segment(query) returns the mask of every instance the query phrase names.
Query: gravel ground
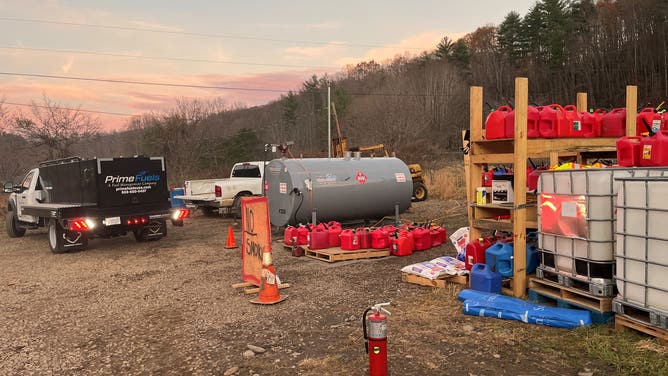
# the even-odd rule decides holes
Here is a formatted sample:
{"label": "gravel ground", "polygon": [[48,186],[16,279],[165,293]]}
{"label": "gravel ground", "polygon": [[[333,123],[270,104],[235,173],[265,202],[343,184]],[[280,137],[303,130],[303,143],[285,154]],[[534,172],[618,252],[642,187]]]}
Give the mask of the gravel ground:
{"label": "gravel ground", "polygon": [[[228,225],[233,226],[238,244],[240,227],[232,219],[195,216],[182,228],[169,227],[168,237],[156,242],[136,243],[132,237],[92,240],[88,251],[54,255],[49,252],[45,231],[33,231],[18,239],[9,239],[3,231],[0,240],[0,374],[116,374],[361,375],[368,373],[367,358],[364,352],[360,316],[364,309],[373,303],[391,301],[389,324],[389,364],[393,375],[473,375],[520,374],[531,375],[615,373],[602,362],[586,358],[575,341],[582,333],[497,320],[464,316],[456,296],[459,286],[436,289],[401,283],[399,268],[408,264],[455,252],[451,243],[404,258],[391,257],[329,264],[304,257],[294,258],[274,241],[274,262],[281,280],[293,286],[280,293],[289,295],[286,301],[274,306],[259,306],[249,303],[250,296],[230,287],[241,280],[240,250],[224,250]],[[430,200],[416,205],[402,218],[412,220],[441,219],[450,233],[467,222],[463,202]],[[262,347],[250,351],[248,345]]]}

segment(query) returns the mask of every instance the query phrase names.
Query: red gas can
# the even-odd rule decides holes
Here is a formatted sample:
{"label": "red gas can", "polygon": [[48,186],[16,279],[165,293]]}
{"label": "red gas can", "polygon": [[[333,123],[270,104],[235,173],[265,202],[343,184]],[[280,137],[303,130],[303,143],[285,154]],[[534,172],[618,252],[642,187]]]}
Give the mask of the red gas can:
{"label": "red gas can", "polygon": [[389,246],[389,238],[387,232],[381,228],[373,230],[371,233],[372,243],[372,249],[387,249]]}
{"label": "red gas can", "polygon": [[341,227],[341,224],[339,222],[335,221],[329,221],[331,222],[327,222],[326,226],[327,228],[336,227]]}
{"label": "red gas can", "polygon": [[485,135],[486,139],[501,139],[511,137],[506,134],[505,117],[513,110],[508,106],[500,106],[498,109],[490,113],[487,118],[485,122]]}
{"label": "red gas can", "polygon": [[491,187],[492,185],[494,171],[492,170],[488,170],[490,171],[483,171],[482,174],[482,182],[481,182],[483,187]]}
{"label": "red gas can", "polygon": [[[527,106],[527,138],[539,138],[540,136],[538,125],[540,117],[540,112],[544,108],[542,107]],[[507,138],[513,138],[515,134],[514,131],[514,123],[515,115],[513,110],[505,117],[505,122],[506,132]]]}
{"label": "red gas can", "polygon": [[414,250],[419,251],[426,250],[431,248],[432,244],[431,236],[429,230],[421,227],[417,227],[411,231],[414,239]]}
{"label": "red gas can", "polygon": [[474,264],[479,263],[485,263],[485,250],[492,245],[492,241],[487,238],[479,238],[478,240],[472,241],[466,246],[465,255],[466,253],[465,262],[465,266],[467,270],[471,270]]}
{"label": "red gas can", "polygon": [[442,244],[446,242],[447,238],[447,232],[445,228],[440,226],[438,226],[437,229],[438,232],[440,237],[441,243]]}
{"label": "red gas can", "polygon": [[582,133],[581,137],[589,138],[592,137],[600,137],[601,127],[600,125],[601,119],[606,112],[605,110],[597,109],[592,113],[588,112],[582,112],[580,113]]}
{"label": "red gas can", "polygon": [[356,235],[357,233],[359,239],[360,249],[367,249],[371,248],[372,242],[371,237],[371,233],[368,228],[357,228],[356,231]]}
{"label": "red gas can", "polygon": [[395,226],[391,225],[387,225],[382,227],[387,233],[388,235],[389,236],[398,231],[398,230]]}
{"label": "red gas can", "polygon": [[546,138],[570,137],[570,126],[566,120],[564,108],[557,104],[550,104],[552,105],[545,106],[540,113],[539,126],[539,132],[541,137]]}
{"label": "red gas can", "polygon": [[668,166],[668,131],[661,131],[651,137],[642,137],[641,142],[642,146],[641,150],[640,167],[663,166]]}
{"label": "red gas can", "polygon": [[294,241],[296,245],[296,243],[298,234],[297,233],[297,228],[296,228],[292,226],[287,226],[284,232],[284,244],[287,246],[292,246]]}
{"label": "red gas can", "polygon": [[439,246],[444,243],[441,239],[441,235],[439,230],[440,226],[432,226],[429,231],[430,231],[430,235],[431,241],[432,242],[431,247],[435,247]]}
{"label": "red gas can", "polygon": [[390,252],[391,254],[397,256],[410,256],[413,252],[414,248],[413,235],[409,232],[403,231],[398,233],[397,237],[390,237],[390,245],[391,243]]}
{"label": "red gas can", "polygon": [[307,245],[309,244],[310,236],[310,232],[308,228],[308,227],[302,225],[301,224],[297,230],[297,245]]}
{"label": "red gas can", "polygon": [[356,250],[360,249],[359,239],[357,235],[354,231],[350,229],[346,229],[341,232],[341,249],[349,251]]}
{"label": "red gas can", "polygon": [[340,226],[333,225],[328,228],[328,243],[330,248],[335,247],[339,247],[341,243],[340,235],[342,230]]}
{"label": "red gas can", "polygon": [[317,226],[311,231],[310,238],[310,243],[309,248],[315,250],[329,248],[329,232],[322,226]]}
{"label": "red gas can", "polygon": [[626,108],[616,108],[602,116],[600,124],[600,137],[621,137],[625,136],[626,132]]}
{"label": "red gas can", "polygon": [[618,165],[624,167],[632,167],[639,166],[642,153],[641,136],[631,136],[629,137],[621,137],[616,141]]}
{"label": "red gas can", "polygon": [[[565,117],[570,129],[570,134],[568,137],[580,138],[584,137],[588,133],[583,131],[582,124],[582,120],[580,114],[577,110],[576,106],[572,105],[568,105],[563,107],[565,112]],[[590,134],[592,132],[587,132]]]}
{"label": "red gas can", "polygon": [[649,134],[651,129],[652,134],[657,133],[661,128],[662,118],[661,114],[657,113],[654,108],[645,108],[637,114],[636,129],[636,135],[640,136],[642,135]]}

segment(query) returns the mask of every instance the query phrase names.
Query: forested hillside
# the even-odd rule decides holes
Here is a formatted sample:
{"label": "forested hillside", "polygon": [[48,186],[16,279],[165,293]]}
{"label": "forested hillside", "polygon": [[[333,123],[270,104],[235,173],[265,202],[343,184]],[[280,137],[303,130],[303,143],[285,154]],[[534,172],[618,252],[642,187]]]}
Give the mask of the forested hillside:
{"label": "forested hillside", "polygon": [[[529,77],[530,102],[542,104],[575,102],[575,92],[588,92],[591,107],[623,106],[626,84],[639,86],[639,103],[655,105],[668,98],[668,0],[613,0],[590,1],[540,0],[523,16],[514,12],[508,14],[500,25],[484,25],[457,41],[445,38],[432,50],[416,56],[397,56],[394,60],[361,62],[328,76],[314,76],[305,81],[299,91],[291,92],[264,106],[246,108],[213,101],[181,102],[171,110],[156,114],[147,114],[129,124],[126,132],[97,135],[92,142],[75,144],[70,151],[87,155],[149,154],[167,156],[172,180],[221,175],[236,161],[263,158],[263,144],[294,141],[293,155],[327,156],[327,85],[331,88],[343,134],[348,137],[350,146],[383,143],[405,161],[433,165],[449,157],[457,157],[461,130],[468,127],[468,89],[471,84],[485,87],[485,100],[491,107],[501,104],[512,104],[514,76]],[[11,177],[17,165],[15,147],[24,142],[6,134],[1,140],[0,177]],[[6,123],[16,122],[11,116],[6,116]]]}

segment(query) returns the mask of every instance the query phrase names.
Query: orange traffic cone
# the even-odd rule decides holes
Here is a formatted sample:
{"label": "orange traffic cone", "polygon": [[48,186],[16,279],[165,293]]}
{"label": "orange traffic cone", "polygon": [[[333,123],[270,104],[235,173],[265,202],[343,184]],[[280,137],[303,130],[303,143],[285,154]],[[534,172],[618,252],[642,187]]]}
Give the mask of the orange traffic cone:
{"label": "orange traffic cone", "polygon": [[233,231],[232,226],[230,226],[228,227],[228,231],[227,242],[225,248],[228,249],[234,249],[238,248],[235,241]]}
{"label": "orange traffic cone", "polygon": [[251,303],[267,305],[275,304],[284,300],[289,296],[285,295],[282,298],[279,294],[279,290],[278,286],[280,282],[279,281],[272,263],[271,252],[265,252],[263,255],[263,264],[261,274],[261,280],[260,291],[257,298],[250,300]]}

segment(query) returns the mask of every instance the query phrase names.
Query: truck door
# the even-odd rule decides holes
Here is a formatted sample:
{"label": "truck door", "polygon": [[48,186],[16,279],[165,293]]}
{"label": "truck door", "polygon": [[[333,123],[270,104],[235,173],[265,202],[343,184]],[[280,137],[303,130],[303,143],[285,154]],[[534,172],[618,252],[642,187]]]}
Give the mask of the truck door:
{"label": "truck door", "polygon": [[41,186],[38,186],[39,177],[36,169],[29,172],[24,179],[21,185],[23,189],[22,193],[17,194],[17,215],[20,221],[33,223],[37,223],[39,219],[36,217],[29,215],[23,215],[22,210],[23,206],[37,204],[38,202],[38,198],[41,198],[42,193]]}

